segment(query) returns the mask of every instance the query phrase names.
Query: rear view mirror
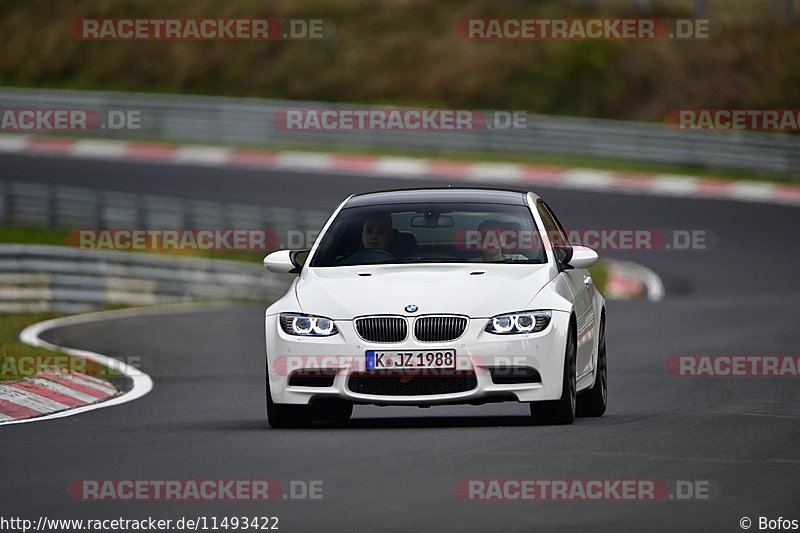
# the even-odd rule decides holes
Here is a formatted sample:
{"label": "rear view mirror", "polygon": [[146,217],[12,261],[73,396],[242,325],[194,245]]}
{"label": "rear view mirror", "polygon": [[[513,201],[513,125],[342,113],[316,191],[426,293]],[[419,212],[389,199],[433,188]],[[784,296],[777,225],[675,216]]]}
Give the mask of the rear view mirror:
{"label": "rear view mirror", "polygon": [[412,216],[411,223],[411,227],[441,228],[450,228],[455,226],[455,222],[453,217],[448,215],[441,215],[435,218],[433,217],[427,217],[420,215]]}

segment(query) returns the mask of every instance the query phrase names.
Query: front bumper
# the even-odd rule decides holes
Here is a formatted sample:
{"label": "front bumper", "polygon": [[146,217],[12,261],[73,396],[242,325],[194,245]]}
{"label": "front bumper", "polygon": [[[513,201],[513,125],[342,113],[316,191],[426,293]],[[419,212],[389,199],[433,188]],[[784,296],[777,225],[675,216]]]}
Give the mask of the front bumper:
{"label": "front bumper", "polygon": [[[278,315],[268,315],[265,319],[268,378],[273,401],[282,404],[307,404],[319,398],[338,398],[357,403],[387,405],[429,405],[453,403],[477,403],[507,399],[527,402],[560,399],[562,389],[565,347],[569,323],[569,313],[553,311],[550,325],[539,333],[512,335],[495,335],[484,331],[488,319],[470,319],[465,333],[457,340],[446,342],[419,342],[411,336],[403,343],[376,343],[365,341],[358,336],[352,320],[335,320],[340,333],[329,337],[299,337],[286,334],[278,325]],[[475,385],[469,390],[440,394],[366,394],[350,390],[350,377],[363,371],[366,350],[438,350],[455,349],[459,371],[475,374]],[[530,367],[538,372],[541,381],[505,384],[494,383],[489,369],[501,367]],[[335,374],[329,387],[289,385],[289,378],[294,372],[322,370]],[[428,379],[425,375],[411,379]]]}

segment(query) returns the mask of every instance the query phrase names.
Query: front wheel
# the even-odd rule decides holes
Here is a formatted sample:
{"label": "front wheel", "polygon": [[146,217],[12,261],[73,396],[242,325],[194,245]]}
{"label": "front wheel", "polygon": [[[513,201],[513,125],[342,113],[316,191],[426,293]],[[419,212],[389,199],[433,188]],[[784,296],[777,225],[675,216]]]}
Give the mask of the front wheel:
{"label": "front wheel", "polygon": [[563,372],[562,396],[557,400],[530,403],[531,415],[535,423],[542,425],[564,425],[573,423],[576,415],[576,341],[575,328],[571,324],[568,334],[565,352],[565,362]]}
{"label": "front wheel", "polygon": [[593,387],[587,391],[583,392],[578,396],[577,411],[577,415],[581,417],[600,417],[605,413],[607,404],[607,365],[604,318],[601,322],[598,343],[598,350],[597,373]]}
{"label": "front wheel", "polygon": [[270,426],[277,429],[292,428],[300,428],[309,427],[312,421],[311,410],[311,406],[305,405],[277,404],[273,402],[267,377],[266,394],[267,416]]}

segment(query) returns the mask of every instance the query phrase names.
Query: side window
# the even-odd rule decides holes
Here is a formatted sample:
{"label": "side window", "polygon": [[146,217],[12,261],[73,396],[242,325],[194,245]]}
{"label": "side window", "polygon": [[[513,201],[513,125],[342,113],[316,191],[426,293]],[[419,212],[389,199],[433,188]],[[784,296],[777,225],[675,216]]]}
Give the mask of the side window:
{"label": "side window", "polygon": [[547,205],[541,199],[537,203],[537,208],[543,222],[549,240],[553,247],[553,252],[558,263],[566,263],[571,259],[572,253],[572,248],[568,240],[566,233],[558,220]]}

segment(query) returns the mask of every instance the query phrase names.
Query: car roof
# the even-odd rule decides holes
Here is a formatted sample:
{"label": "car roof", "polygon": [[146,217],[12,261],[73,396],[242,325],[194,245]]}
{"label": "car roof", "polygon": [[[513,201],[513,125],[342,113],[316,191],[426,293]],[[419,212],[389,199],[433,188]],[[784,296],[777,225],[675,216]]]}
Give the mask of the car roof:
{"label": "car roof", "polygon": [[489,188],[433,187],[435,188],[395,189],[356,194],[349,199],[344,207],[350,207],[402,203],[435,202],[495,203],[500,204],[527,205],[526,196],[529,192],[520,190]]}

